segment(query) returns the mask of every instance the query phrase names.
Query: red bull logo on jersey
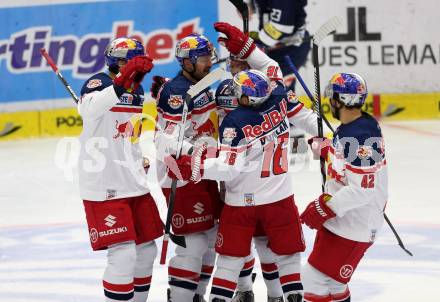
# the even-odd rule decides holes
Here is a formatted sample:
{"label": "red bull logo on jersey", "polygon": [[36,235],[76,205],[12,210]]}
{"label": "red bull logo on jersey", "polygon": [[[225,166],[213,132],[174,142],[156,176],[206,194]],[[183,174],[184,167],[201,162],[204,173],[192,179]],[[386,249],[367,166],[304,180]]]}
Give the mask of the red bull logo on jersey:
{"label": "red bull logo on jersey", "polygon": [[120,137],[124,138],[128,136],[132,136],[133,132],[133,127],[129,121],[123,123],[119,123],[118,119],[117,121],[116,119],[116,127],[117,133],[112,137],[116,140],[119,136]]}
{"label": "red bull logo on jersey", "polygon": [[121,123],[117,120],[116,121],[116,132],[114,136],[113,137],[114,139],[123,138],[130,138],[131,143],[137,143],[139,139],[140,135],[142,131],[142,122],[140,118],[136,117],[135,117],[131,119],[133,120],[129,120],[125,122]]}
{"label": "red bull logo on jersey", "polygon": [[181,95],[170,95],[170,99],[169,97],[168,102],[169,106],[173,109],[177,109],[180,108],[183,104],[183,99]]}
{"label": "red bull logo on jersey", "polygon": [[265,133],[269,132],[275,128],[283,121],[287,114],[287,103],[284,98],[280,103],[280,110],[273,110],[263,115],[263,122],[258,125],[247,125],[241,128],[247,141],[250,141],[255,138],[261,136]]}
{"label": "red bull logo on jersey", "polygon": [[360,159],[365,159],[371,157],[373,153],[373,148],[371,146],[367,146],[363,145],[361,147],[360,145],[357,151],[357,154]]}
{"label": "red bull logo on jersey", "polygon": [[222,135],[223,135],[223,140],[226,142],[232,142],[235,137],[236,139],[237,134],[235,128],[225,128]]}

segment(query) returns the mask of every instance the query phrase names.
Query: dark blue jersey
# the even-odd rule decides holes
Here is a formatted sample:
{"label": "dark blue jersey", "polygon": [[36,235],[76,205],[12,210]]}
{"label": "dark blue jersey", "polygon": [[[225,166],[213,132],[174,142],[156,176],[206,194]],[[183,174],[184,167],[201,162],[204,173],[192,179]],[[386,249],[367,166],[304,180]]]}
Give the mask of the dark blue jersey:
{"label": "dark blue jersey", "polygon": [[[183,103],[187,92],[194,83],[189,80],[180,72],[175,78],[165,83],[159,92],[157,103],[157,111],[158,115],[156,128],[162,131],[181,122],[183,110]],[[185,138],[194,137],[202,135],[206,135],[210,136],[214,135],[215,131],[213,124],[210,119],[211,112],[215,112],[216,106],[213,94],[211,92],[209,86],[192,99],[188,106],[187,124],[185,132]]]}
{"label": "dark blue jersey", "polygon": [[343,124],[338,127],[334,134],[333,143],[334,151],[344,158],[346,162],[353,166],[362,167],[374,166],[376,164],[382,162],[385,158],[385,153],[381,129],[376,119],[364,112],[361,117],[347,124]]}
{"label": "dark blue jersey", "polygon": [[254,2],[258,7],[260,11],[260,29],[263,28],[264,23],[263,16],[266,13],[269,17],[269,21],[285,26],[293,26],[296,28],[303,26],[307,15],[305,11],[305,7],[307,6],[307,0],[254,0]]}
{"label": "dark blue jersey", "polygon": [[[252,144],[258,139],[264,138],[266,135],[276,133],[276,136],[288,131],[289,125],[287,118],[289,104],[287,100],[288,99],[283,86],[279,85],[272,91],[271,96],[262,104],[257,107],[249,107],[239,106],[225,117],[219,129],[220,138],[220,142],[234,147],[243,146],[248,146]],[[235,136],[231,137],[231,128],[234,128]]]}

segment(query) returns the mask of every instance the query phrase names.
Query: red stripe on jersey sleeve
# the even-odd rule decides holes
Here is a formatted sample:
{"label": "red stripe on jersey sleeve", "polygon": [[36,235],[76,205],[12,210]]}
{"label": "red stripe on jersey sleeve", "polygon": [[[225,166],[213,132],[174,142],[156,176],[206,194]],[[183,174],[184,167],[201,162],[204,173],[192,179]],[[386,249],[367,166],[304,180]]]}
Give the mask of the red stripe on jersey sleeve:
{"label": "red stripe on jersey sleeve", "polygon": [[124,107],[115,107],[117,106],[110,108],[110,111],[115,112],[123,112],[138,113],[142,113],[142,108]]}
{"label": "red stripe on jersey sleeve", "polygon": [[293,110],[288,112],[287,114],[288,118],[290,118],[298,113],[304,106],[304,104],[303,103],[299,103]]}

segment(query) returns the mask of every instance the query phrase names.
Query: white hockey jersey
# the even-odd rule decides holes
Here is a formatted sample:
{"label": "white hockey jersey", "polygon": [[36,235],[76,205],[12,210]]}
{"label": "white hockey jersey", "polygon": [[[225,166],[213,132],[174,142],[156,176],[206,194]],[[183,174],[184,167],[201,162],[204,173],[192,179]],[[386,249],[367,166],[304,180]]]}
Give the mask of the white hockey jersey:
{"label": "white hockey jersey", "polygon": [[291,174],[288,170],[289,124],[287,116],[293,109],[286,100],[287,96],[282,85],[278,85],[272,92],[271,96],[260,106],[256,108],[248,107],[239,107],[226,115],[219,129],[220,145],[219,157],[204,160],[204,179],[211,179],[225,181],[226,192],[225,203],[232,206],[249,206],[273,203],[292,195],[293,191],[293,182]]}
{"label": "white hockey jersey", "polygon": [[384,219],[383,215],[388,196],[388,179],[384,145],[381,130],[376,120],[364,112],[363,116],[350,123],[339,126],[335,133],[332,145],[326,162],[327,172],[326,192],[333,196],[326,204],[335,212],[337,216],[326,221],[323,225],[330,231],[340,236],[351,240],[363,242],[374,242],[377,233],[381,227]]}
{"label": "white hockey jersey", "polygon": [[83,120],[83,129],[80,136],[81,148],[79,162],[79,182],[81,198],[85,200],[98,201],[128,197],[140,196],[149,192],[146,183],[146,177],[142,162],[142,155],[139,143],[142,125],[141,117],[144,98],[144,90],[141,86],[134,94],[118,90],[118,96],[110,76],[104,73],[98,73],[86,81],[81,91],[81,96],[78,106],[78,110]]}

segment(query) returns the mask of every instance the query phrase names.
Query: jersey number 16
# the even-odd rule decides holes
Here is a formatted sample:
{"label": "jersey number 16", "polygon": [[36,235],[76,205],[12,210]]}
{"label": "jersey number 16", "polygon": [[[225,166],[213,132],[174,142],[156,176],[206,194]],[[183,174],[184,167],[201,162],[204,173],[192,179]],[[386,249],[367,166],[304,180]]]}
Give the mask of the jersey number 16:
{"label": "jersey number 16", "polygon": [[287,145],[289,137],[289,132],[280,135],[277,139],[277,145],[272,141],[264,146],[264,155],[262,169],[261,174],[261,178],[269,177],[272,171],[273,175],[279,175],[287,172],[288,170],[287,149]]}

